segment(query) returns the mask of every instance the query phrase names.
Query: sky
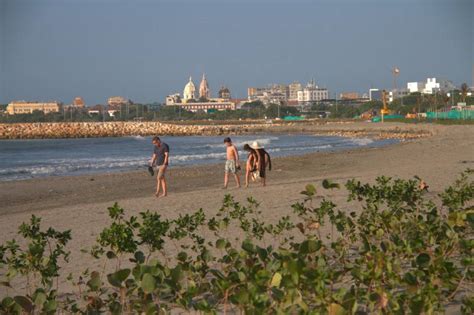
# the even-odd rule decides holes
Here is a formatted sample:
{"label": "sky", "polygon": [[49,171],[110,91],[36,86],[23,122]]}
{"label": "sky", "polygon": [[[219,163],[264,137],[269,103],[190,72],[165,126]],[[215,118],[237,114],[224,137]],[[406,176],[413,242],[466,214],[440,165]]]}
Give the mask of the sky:
{"label": "sky", "polygon": [[181,93],[190,76],[198,86],[204,72],[214,97],[222,84],[228,86],[234,98],[245,98],[248,86],[265,86],[271,83],[290,83],[297,80],[304,84],[313,77],[318,85],[328,88],[331,96],[346,91],[368,92],[368,88],[389,88],[393,87],[391,69],[395,66],[401,70],[396,84],[406,86],[406,81],[424,81],[428,77],[448,79],[458,86],[464,81],[473,86],[474,44],[474,0],[326,0],[320,1],[284,0],[168,0],[164,1],[138,0],[0,0],[0,104],[14,100],[61,101],[68,105],[77,96],[83,97],[87,105],[104,104],[109,96],[123,96],[139,103],[163,102],[166,94]]}

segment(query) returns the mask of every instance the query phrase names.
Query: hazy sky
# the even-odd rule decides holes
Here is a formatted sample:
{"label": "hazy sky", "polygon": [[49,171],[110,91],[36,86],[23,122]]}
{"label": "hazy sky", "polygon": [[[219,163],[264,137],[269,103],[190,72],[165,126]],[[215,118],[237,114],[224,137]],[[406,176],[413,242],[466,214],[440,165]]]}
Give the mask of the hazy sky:
{"label": "hazy sky", "polygon": [[120,95],[138,102],[162,102],[167,94],[181,92],[190,75],[198,85],[203,72],[207,74],[213,96],[223,83],[230,88],[233,97],[246,97],[247,86],[260,86],[272,83],[289,83],[295,80],[305,82],[314,77],[318,84],[329,88],[331,96],[342,91],[366,92],[371,87],[391,88],[392,84],[391,67],[400,67],[399,85],[408,81],[422,81],[429,76],[451,79],[457,86],[466,81],[471,86],[474,60],[474,0],[384,0],[282,1],[182,0],[156,1],[134,0],[127,1],[95,0],[0,0],[0,104],[14,100],[58,100],[69,104],[75,96],[82,96],[88,105],[104,103],[109,96]]}

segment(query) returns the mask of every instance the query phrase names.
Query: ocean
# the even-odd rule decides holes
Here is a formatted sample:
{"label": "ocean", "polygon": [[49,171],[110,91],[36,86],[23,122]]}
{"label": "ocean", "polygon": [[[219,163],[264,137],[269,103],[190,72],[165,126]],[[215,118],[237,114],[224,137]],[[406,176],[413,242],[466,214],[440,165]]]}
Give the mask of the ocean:
{"label": "ocean", "polygon": [[[133,137],[65,139],[5,140],[0,140],[0,181],[20,180],[50,176],[66,176],[99,173],[121,172],[145,169],[151,157],[153,149],[150,137],[132,136]],[[238,147],[241,159],[246,159],[246,153],[242,150],[243,144],[257,141],[266,148],[272,157],[299,155],[312,152],[329,151],[367,147],[377,147],[395,143],[398,140],[375,140],[367,138],[350,138],[330,136],[295,135],[274,135],[238,136],[232,137],[233,142]],[[225,158],[225,149],[222,136],[177,136],[161,138],[170,146],[170,167],[186,165],[196,165],[223,162]]]}

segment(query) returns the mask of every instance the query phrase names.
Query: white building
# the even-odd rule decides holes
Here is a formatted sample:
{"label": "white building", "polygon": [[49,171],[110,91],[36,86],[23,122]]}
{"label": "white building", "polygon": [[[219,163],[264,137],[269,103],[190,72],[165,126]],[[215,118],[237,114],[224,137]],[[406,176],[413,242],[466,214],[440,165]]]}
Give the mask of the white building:
{"label": "white building", "polygon": [[299,103],[308,103],[316,101],[318,101],[329,98],[329,94],[327,89],[318,87],[314,82],[314,80],[311,80],[304,88],[304,89],[297,92],[297,99]]}
{"label": "white building", "polygon": [[423,82],[408,82],[407,84],[407,88],[410,93],[420,92],[421,94],[425,88],[425,83]]}
{"label": "white building", "polygon": [[170,95],[166,96],[165,103],[167,105],[174,105],[178,103],[181,103],[181,98],[179,93],[177,93]]}
{"label": "white building", "polygon": [[185,86],[183,93],[183,100],[185,104],[188,100],[195,99],[195,95],[196,89],[191,77],[190,76],[189,81]]}
{"label": "white building", "polygon": [[297,100],[298,98],[298,91],[300,91],[303,89],[302,84],[296,81],[290,84],[289,85],[289,95],[288,100],[292,100],[290,101]]}

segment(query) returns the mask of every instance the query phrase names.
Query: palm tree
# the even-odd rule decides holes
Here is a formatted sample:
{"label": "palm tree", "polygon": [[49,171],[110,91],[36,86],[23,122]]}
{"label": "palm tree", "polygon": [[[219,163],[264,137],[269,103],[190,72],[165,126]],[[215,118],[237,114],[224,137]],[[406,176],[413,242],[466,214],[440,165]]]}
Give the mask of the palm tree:
{"label": "palm tree", "polygon": [[465,83],[464,82],[461,86],[461,90],[462,100],[464,104],[466,102],[466,98],[468,91],[468,85]]}

